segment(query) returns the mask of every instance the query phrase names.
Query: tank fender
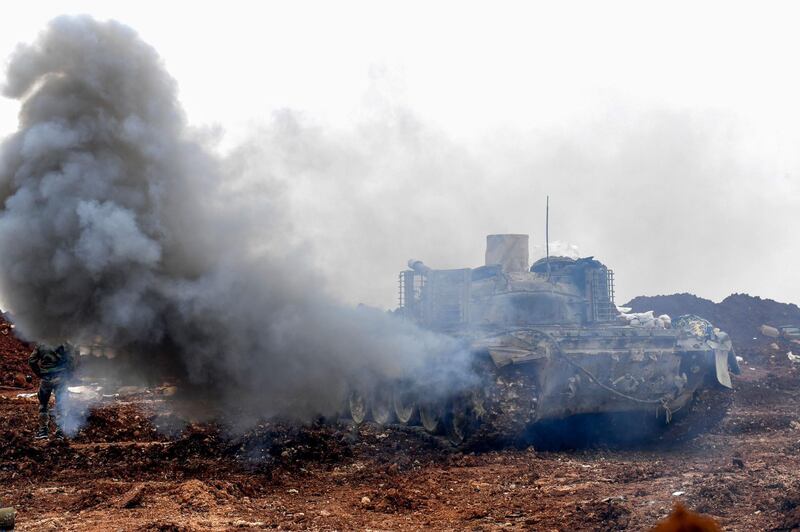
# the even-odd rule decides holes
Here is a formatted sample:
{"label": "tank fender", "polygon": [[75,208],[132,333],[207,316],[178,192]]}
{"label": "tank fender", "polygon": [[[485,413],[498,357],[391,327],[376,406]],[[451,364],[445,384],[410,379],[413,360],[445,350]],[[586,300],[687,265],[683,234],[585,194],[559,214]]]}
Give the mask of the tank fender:
{"label": "tank fender", "polygon": [[[730,374],[730,370],[737,374],[739,369],[738,364],[735,359],[735,355],[731,356],[733,352],[732,342],[728,334],[715,328],[711,336],[705,343],[714,350],[716,380],[723,386],[729,388],[733,388]],[[730,363],[733,358],[733,364]]]}
{"label": "tank fender", "polygon": [[488,351],[492,360],[496,367],[502,367],[512,364],[522,364],[549,357],[550,350],[541,333],[533,331],[517,331],[513,333],[490,337],[473,342],[471,346],[473,351]]}
{"label": "tank fender", "polygon": [[519,364],[541,359],[547,357],[547,354],[543,352],[509,347],[489,347],[488,349],[491,359],[498,368],[511,364]]}
{"label": "tank fender", "polygon": [[716,380],[723,386],[729,388],[733,388],[728,365],[728,355],[729,351],[724,349],[714,349],[715,357]]}

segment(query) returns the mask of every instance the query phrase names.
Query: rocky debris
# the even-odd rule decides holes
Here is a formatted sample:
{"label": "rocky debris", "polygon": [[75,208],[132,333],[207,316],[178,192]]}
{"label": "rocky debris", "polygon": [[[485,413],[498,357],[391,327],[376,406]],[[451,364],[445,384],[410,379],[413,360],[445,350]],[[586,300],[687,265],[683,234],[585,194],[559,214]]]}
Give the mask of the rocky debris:
{"label": "rocky debris", "polygon": [[118,508],[128,509],[140,506],[143,500],[145,492],[145,484],[139,483],[121,496],[115,501],[115,506]]}

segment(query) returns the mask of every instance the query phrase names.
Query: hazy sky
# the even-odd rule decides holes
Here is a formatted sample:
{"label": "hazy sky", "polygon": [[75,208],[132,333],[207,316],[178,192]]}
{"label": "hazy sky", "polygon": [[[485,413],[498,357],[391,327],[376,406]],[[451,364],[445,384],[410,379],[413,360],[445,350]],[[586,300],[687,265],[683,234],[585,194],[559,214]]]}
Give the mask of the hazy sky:
{"label": "hazy sky", "polygon": [[[179,85],[179,94],[192,125],[220,127],[223,151],[246,141],[264,148],[258,160],[286,183],[298,231],[315,248],[314,261],[338,283],[332,290],[350,301],[391,306],[396,294],[396,274],[413,255],[436,267],[478,266],[482,261],[486,232],[528,232],[536,245],[542,242],[545,194],[552,195],[552,236],[599,258],[617,271],[618,301],[637,295],[688,291],[717,300],[734,291],[800,303],[800,281],[797,276],[800,226],[800,89],[798,11],[791,3],[499,2],[313,2],[127,3],[107,1],[19,3],[0,20],[0,56],[9,57],[17,42],[33,40],[49,19],[63,13],[86,13],[127,23],[156,48]],[[15,130],[17,102],[0,99],[0,136]]]}

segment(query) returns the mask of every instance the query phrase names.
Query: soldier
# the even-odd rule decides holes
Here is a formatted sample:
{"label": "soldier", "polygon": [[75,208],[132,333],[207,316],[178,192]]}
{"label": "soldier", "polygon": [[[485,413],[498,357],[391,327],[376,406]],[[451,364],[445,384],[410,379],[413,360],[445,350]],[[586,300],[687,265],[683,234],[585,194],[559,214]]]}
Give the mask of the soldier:
{"label": "soldier", "polygon": [[66,385],[71,373],[74,369],[76,361],[76,354],[72,346],[68,344],[63,344],[55,348],[42,345],[37,346],[29,357],[29,363],[33,371],[40,379],[40,384],[38,393],[39,407],[38,429],[35,439],[43,439],[48,437],[50,420],[49,403],[51,395],[55,396],[56,409],[53,418],[56,429],[56,437],[64,437],[63,433],[58,425],[58,413],[63,406],[63,398],[66,391]]}

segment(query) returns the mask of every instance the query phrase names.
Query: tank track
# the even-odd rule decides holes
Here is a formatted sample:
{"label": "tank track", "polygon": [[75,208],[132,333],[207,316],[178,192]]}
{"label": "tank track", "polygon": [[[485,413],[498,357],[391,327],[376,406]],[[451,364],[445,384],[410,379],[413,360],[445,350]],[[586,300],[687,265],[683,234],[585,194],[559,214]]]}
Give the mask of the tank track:
{"label": "tank track", "polygon": [[[504,446],[540,445],[546,449],[568,448],[598,445],[616,447],[640,444],[674,444],[688,441],[720,424],[733,404],[733,393],[712,381],[712,376],[695,391],[691,400],[685,406],[667,415],[666,411],[621,413],[575,416],[561,420],[536,422],[538,381],[534,368],[529,365],[511,365],[497,369],[487,356],[475,358],[474,369],[476,374],[482,376],[482,381],[469,390],[440,402],[442,418],[437,431],[427,432],[419,425],[419,414],[411,423],[391,425],[422,434],[446,448],[467,452],[481,451]],[[454,430],[456,416],[462,416],[458,432]]]}
{"label": "tank track", "polygon": [[707,383],[694,392],[692,400],[680,410],[674,413],[669,423],[662,422],[662,428],[657,440],[660,442],[672,444],[686,442],[693,439],[701,434],[709,431],[720,425],[734,404],[734,392],[715,383]]}
{"label": "tank track", "polygon": [[517,444],[528,426],[534,422],[536,412],[538,383],[531,368],[522,366],[512,366],[499,370],[488,367],[492,363],[487,360],[479,364],[488,366],[481,369],[486,378],[481,387],[471,392],[473,408],[472,414],[473,420],[463,441],[456,444],[458,448],[465,450],[478,450],[499,445]]}

